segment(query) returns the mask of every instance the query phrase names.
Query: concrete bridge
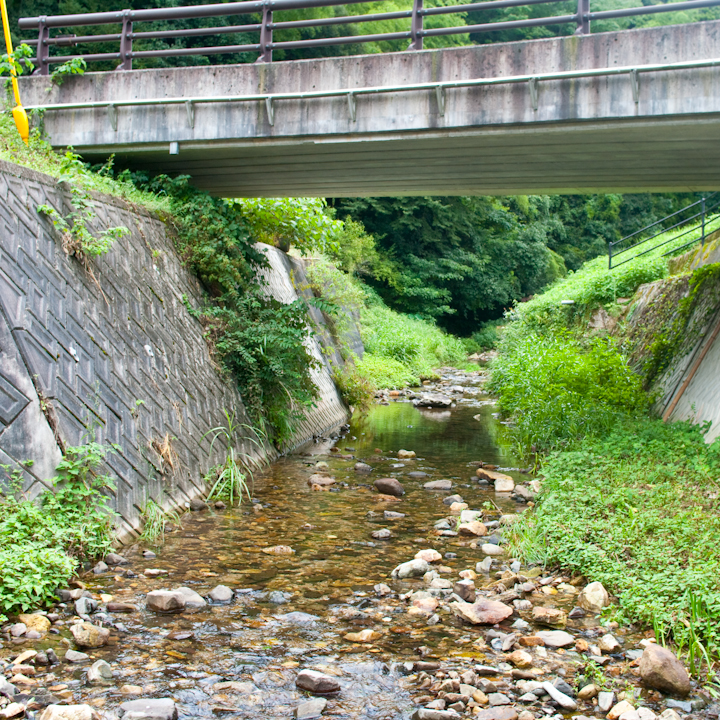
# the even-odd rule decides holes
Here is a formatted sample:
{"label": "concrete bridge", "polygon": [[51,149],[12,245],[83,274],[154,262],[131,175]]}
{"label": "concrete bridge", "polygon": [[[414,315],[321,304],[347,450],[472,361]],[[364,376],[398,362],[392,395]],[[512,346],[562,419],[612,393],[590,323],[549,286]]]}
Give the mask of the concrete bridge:
{"label": "concrete bridge", "polygon": [[22,99],[27,106],[44,107],[44,127],[54,147],[72,146],[88,160],[99,160],[115,152],[117,166],[192,175],[197,185],[221,196],[341,196],[572,193],[623,191],[720,190],[720,20],[673,26],[448,49],[274,63],[96,73],[69,78],[59,87],[43,76],[21,78]]}

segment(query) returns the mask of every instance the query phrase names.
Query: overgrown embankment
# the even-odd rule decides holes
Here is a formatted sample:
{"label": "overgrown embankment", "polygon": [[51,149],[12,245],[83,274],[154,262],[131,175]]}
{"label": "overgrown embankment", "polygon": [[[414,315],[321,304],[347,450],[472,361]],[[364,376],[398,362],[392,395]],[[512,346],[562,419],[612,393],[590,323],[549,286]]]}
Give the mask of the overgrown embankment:
{"label": "overgrown embankment", "polygon": [[720,615],[720,522],[716,510],[720,487],[720,443],[706,444],[703,427],[684,422],[665,425],[652,408],[666,387],[666,380],[684,354],[698,343],[698,335],[720,306],[720,266],[710,265],[670,276],[670,262],[657,251],[608,272],[604,258],[596,259],[512,312],[492,368],[491,388],[496,392],[502,412],[513,419],[515,438],[525,451],[534,453],[544,478],[536,510],[524,514],[511,533],[514,551],[533,561],[566,567],[604,583],[620,600],[616,619],[654,624],[658,635],[672,636],[698,670],[706,651],[712,656],[720,654],[717,624]]}

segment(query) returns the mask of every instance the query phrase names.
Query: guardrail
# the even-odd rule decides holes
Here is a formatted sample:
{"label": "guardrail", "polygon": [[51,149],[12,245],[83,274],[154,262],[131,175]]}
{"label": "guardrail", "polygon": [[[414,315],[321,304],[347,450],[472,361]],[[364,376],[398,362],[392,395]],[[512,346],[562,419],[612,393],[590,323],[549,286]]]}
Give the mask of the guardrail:
{"label": "guardrail", "polygon": [[[720,67],[720,58],[675,63],[606,68],[492,78],[477,78],[464,80],[370,87],[349,88],[300,92],[222,96],[171,97],[131,99],[119,101],[83,101],[67,103],[32,105],[26,106],[26,110],[60,111],[65,110],[106,108],[112,129],[118,130],[118,108],[160,105],[184,105],[187,112],[187,123],[190,128],[194,127],[195,105],[200,104],[263,102],[266,108],[268,123],[272,126],[275,121],[275,102],[281,100],[306,100],[346,96],[350,119],[355,123],[357,116],[357,96],[374,95],[414,91],[430,91],[435,94],[438,114],[444,117],[446,105],[446,93],[448,89],[510,84],[528,83],[533,110],[538,110],[538,84],[542,81],[556,81],[598,77],[627,75],[630,80],[634,101],[638,104],[640,93],[640,75],[646,73]],[[170,143],[176,147],[170,153],[177,154],[177,143]]]}
{"label": "guardrail", "polygon": [[[704,245],[706,237],[720,228],[720,196],[717,191],[647,226],[617,241],[609,243],[609,269],[612,269],[651,252],[658,248],[671,243],[699,229],[699,235],[663,254],[663,257],[677,252],[682,249],[699,242]],[[687,225],[691,226],[673,237],[653,244],[641,251],[617,262],[618,257],[634,249],[651,242],[660,236]],[[697,207],[697,212],[681,219],[669,227],[664,227],[665,222]],[[660,230],[649,236],[638,240],[646,232],[660,225]],[[614,249],[634,239],[632,244],[619,250]]]}
{"label": "guardrail", "polygon": [[[412,9],[392,12],[276,22],[273,12],[324,7],[342,7],[368,0],[258,0],[254,1],[154,9],[148,9],[25,18],[19,20],[20,29],[37,29],[39,37],[26,43],[37,46],[37,72],[42,75],[50,74],[50,64],[63,63],[75,58],[82,58],[87,62],[113,61],[118,63],[117,70],[131,70],[133,59],[158,58],[250,52],[259,54],[257,62],[272,62],[272,50],[312,48],[393,40],[409,40],[409,50],[422,50],[423,38],[553,25],[576,25],[575,34],[589,34],[591,21],[696,9],[720,5],[720,0],[693,0],[631,8],[590,12],[590,0],[577,0],[577,12],[567,15],[533,18],[522,20],[436,28],[424,28],[424,18],[439,15],[547,4],[558,0],[494,0],[450,6],[424,7],[423,0],[413,0]],[[272,35],[275,30],[310,28],[355,24],[395,19],[410,19],[408,31],[275,42]],[[236,33],[255,33],[259,33],[258,43],[149,50],[133,50],[133,40],[164,40]],[[249,15],[260,15],[259,22],[236,25],[187,29],[137,31],[136,24],[152,22]],[[119,42],[119,51],[70,55],[50,55],[51,47],[66,47],[103,42]],[[51,35],[51,30],[106,25],[121,25],[119,32],[95,35]]]}

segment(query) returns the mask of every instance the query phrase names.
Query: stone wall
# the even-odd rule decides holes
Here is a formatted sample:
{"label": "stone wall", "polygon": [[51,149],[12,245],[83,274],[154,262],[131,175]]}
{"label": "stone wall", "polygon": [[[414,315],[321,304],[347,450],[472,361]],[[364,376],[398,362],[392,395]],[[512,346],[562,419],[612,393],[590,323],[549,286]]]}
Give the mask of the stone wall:
{"label": "stone wall", "polygon": [[[211,450],[208,430],[225,422],[225,411],[235,414],[237,422],[250,424],[241,399],[230,379],[224,377],[209,354],[200,322],[188,311],[201,306],[202,294],[196,279],[182,267],[167,227],[155,215],[112,196],[96,196],[96,230],[124,224],[131,233],[115,243],[110,252],[92,262],[93,278],[79,261],[64,254],[56,229],[35,210],[44,203],[67,215],[70,197],[53,178],[4,161],[0,164],[0,464],[23,471],[25,491],[33,497],[49,485],[64,445],[79,445],[91,438],[117,446],[107,461],[118,482],[112,502],[119,515],[120,536],[131,534],[139,526],[141,509],[150,498],[165,507],[181,507],[205,490],[202,477],[223,455],[219,444]],[[347,412],[332,381],[329,356],[320,352],[317,340],[312,340],[322,364],[315,378],[321,392],[317,410],[310,412],[295,438],[298,444],[345,421]],[[292,300],[279,289],[293,286],[281,253],[270,248],[273,269],[267,273],[270,291],[280,300]],[[237,448],[259,463],[274,459],[277,451],[240,437]]]}

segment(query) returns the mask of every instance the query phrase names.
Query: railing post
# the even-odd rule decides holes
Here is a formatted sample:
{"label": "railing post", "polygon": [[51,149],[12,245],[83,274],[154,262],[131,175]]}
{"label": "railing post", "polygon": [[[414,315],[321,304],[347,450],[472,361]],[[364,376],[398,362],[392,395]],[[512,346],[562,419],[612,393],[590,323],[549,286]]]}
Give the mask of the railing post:
{"label": "railing post", "polygon": [[423,0],[413,0],[413,4],[411,20],[411,42],[407,50],[423,50],[423,37],[419,34],[423,28],[423,16],[421,13],[423,6]]}
{"label": "railing post", "polygon": [[704,247],[705,237],[706,212],[706,199],[704,196],[702,199],[702,241],[701,243]]}
{"label": "railing post", "polygon": [[577,35],[585,35],[590,34],[590,22],[587,16],[590,11],[590,0],[578,0],[577,9],[577,27],[575,33]]}
{"label": "railing post", "polygon": [[272,42],[272,29],[270,26],[272,22],[272,11],[268,4],[263,4],[262,25],[260,32],[260,37],[261,53],[256,62],[272,62],[272,49],[268,47]]}
{"label": "railing post", "polygon": [[612,259],[613,243],[611,240],[609,243],[609,254],[608,269],[611,270],[612,268]]}
{"label": "railing post", "polygon": [[132,70],[132,33],[133,23],[130,16],[131,11],[125,10],[123,13],[122,27],[120,45],[120,53],[121,63],[116,70]]}
{"label": "railing post", "polygon": [[41,75],[49,75],[49,45],[47,41],[49,38],[49,29],[46,24],[46,16],[40,16],[37,51],[36,55],[37,65],[37,73]]}

